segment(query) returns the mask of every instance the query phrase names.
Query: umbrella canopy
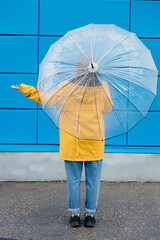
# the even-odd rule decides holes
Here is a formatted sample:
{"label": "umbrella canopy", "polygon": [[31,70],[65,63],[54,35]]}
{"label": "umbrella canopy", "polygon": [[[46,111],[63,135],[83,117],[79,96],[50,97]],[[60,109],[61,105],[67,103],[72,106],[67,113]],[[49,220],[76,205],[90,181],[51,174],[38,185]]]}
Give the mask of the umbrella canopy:
{"label": "umbrella canopy", "polygon": [[89,24],[89,25],[67,32],[64,36],[55,43],[51,45],[46,55],[40,65],[37,86],[42,105],[42,109],[59,129],[63,130],[77,138],[97,140],[104,140],[122,134],[126,133],[145,117],[157,93],[157,82],[158,72],[150,51],[140,40],[136,35],[113,24]]}

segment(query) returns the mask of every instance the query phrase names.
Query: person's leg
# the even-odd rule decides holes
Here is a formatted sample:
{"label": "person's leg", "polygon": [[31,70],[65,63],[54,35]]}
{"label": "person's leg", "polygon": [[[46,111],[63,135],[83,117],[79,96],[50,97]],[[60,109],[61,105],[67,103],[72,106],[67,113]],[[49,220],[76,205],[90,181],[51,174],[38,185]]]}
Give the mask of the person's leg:
{"label": "person's leg", "polygon": [[86,191],[85,210],[85,215],[84,226],[87,227],[94,227],[94,226],[96,222],[95,216],[92,214],[97,211],[97,207],[99,195],[100,183],[101,171],[102,167],[102,163],[103,159],[100,159],[102,160],[87,162],[85,162],[85,167],[86,185]]}
{"label": "person's leg", "polygon": [[99,197],[100,181],[102,165],[103,159],[96,161],[86,161],[85,164],[85,169],[86,187],[86,194],[85,207],[85,211],[89,213],[89,212],[92,213],[97,211],[97,206]]}
{"label": "person's leg", "polygon": [[83,162],[68,161],[64,161],[65,165],[66,174],[67,178],[67,183],[68,195],[68,199],[69,211],[74,212],[79,212],[80,210],[80,192],[81,182],[81,178],[83,167]]}

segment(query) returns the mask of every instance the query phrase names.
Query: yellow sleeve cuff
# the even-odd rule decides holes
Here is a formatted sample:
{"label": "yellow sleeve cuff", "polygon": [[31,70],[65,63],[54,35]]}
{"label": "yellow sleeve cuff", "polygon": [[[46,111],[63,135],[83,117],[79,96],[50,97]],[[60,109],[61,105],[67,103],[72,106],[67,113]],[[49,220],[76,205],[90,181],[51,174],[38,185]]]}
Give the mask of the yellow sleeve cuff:
{"label": "yellow sleeve cuff", "polygon": [[26,88],[28,85],[21,83],[21,84],[18,89],[20,92],[25,93]]}

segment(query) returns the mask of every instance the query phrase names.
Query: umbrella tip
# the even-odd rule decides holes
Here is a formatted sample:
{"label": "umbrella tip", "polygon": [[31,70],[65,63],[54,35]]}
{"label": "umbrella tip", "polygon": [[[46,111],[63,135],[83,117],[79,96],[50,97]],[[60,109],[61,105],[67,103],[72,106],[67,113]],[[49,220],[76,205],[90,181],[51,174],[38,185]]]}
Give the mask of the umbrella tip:
{"label": "umbrella tip", "polygon": [[92,63],[90,63],[88,67],[89,72],[96,72],[98,69],[98,64],[94,62]]}

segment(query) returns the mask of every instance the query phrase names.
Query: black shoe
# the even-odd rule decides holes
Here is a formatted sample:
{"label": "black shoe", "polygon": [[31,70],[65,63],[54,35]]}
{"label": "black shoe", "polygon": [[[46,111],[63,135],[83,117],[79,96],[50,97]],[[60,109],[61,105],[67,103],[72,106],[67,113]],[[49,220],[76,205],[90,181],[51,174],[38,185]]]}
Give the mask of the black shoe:
{"label": "black shoe", "polygon": [[79,213],[78,215],[76,214],[72,214],[69,221],[71,227],[81,227],[81,223]]}
{"label": "black shoe", "polygon": [[85,216],[84,225],[86,227],[94,227],[94,226],[96,222],[95,218],[93,214],[88,214],[90,215],[86,214]]}

